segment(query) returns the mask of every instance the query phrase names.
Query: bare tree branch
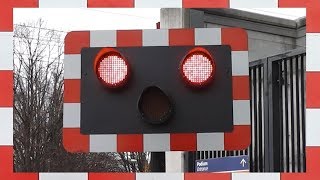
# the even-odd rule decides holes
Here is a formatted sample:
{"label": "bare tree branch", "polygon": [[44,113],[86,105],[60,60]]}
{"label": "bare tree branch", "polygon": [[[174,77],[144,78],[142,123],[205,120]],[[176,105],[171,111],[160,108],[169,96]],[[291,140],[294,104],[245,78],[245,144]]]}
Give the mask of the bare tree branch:
{"label": "bare tree branch", "polygon": [[16,171],[33,172],[44,172],[83,171],[113,171],[124,172],[125,170],[121,163],[121,159],[118,154],[114,153],[86,154],[74,154],[68,153],[64,150],[61,139],[62,135],[63,103],[63,66],[62,62],[63,52],[63,43],[62,38],[64,34],[60,31],[57,31],[45,28],[45,22],[41,19],[36,22],[15,26],[14,35],[14,115],[14,159]]}

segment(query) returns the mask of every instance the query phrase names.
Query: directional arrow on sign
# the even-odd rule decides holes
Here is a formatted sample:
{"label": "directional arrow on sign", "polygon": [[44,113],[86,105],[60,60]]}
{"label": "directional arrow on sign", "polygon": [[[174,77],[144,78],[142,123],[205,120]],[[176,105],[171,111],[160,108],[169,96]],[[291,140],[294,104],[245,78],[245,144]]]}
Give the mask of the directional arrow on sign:
{"label": "directional arrow on sign", "polygon": [[241,163],[243,168],[247,162],[246,163],[245,159],[242,159],[240,163],[240,165]]}

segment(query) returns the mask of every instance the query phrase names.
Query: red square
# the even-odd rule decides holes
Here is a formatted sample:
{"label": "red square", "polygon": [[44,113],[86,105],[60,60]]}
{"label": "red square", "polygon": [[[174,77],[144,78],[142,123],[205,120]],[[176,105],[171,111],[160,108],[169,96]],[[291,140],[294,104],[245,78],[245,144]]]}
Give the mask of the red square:
{"label": "red square", "polygon": [[89,180],[135,180],[135,174],[133,173],[89,173]]}
{"label": "red square", "polygon": [[194,34],[194,29],[170,29],[169,32],[169,46],[180,46],[195,45]]}
{"label": "red square", "polygon": [[306,27],[307,33],[319,33],[320,31],[320,22],[319,18],[320,16],[320,1],[318,0],[309,0],[307,4],[307,17],[306,21],[307,25]]}
{"label": "red square", "polygon": [[307,0],[279,0],[278,3],[279,1],[279,5],[277,5],[281,8],[291,8],[295,7],[298,8],[302,8],[306,7],[307,3]]}
{"label": "red square", "polygon": [[195,133],[176,133],[178,134],[171,133],[170,136],[170,143],[171,151],[196,151],[197,149],[197,134]]}
{"label": "red square", "polygon": [[13,107],[13,71],[9,70],[7,71],[0,71],[0,90],[1,94],[0,99],[0,107]]}
{"label": "red square", "polygon": [[233,91],[233,99],[236,100],[249,100],[250,98],[250,89],[249,80],[249,76],[234,76],[232,77],[232,81],[233,87],[232,85]]}
{"label": "red square", "polygon": [[229,0],[183,0],[183,7],[186,8],[218,8],[228,8],[229,6]]}
{"label": "red square", "polygon": [[67,103],[80,103],[80,86],[81,84],[79,79],[65,79],[64,82],[64,102]]}
{"label": "red square", "polygon": [[101,8],[102,7],[107,7],[109,8],[114,7],[112,8],[117,7],[123,7],[121,8],[128,7],[134,7],[134,0],[88,0],[88,7],[97,7]]}
{"label": "red square", "polygon": [[63,128],[63,144],[65,149],[69,152],[89,152],[89,135],[82,135],[80,132],[80,128]]}
{"label": "red square", "polygon": [[2,174],[12,173],[13,171],[13,146],[0,146],[0,178]]}
{"label": "red square", "polygon": [[214,180],[214,179],[221,180],[231,180],[231,173],[185,173],[184,180]]}
{"label": "red square", "polygon": [[136,46],[142,46],[142,31],[140,30],[118,30],[117,33],[117,47],[121,47]]}
{"label": "red square", "polygon": [[310,180],[307,178],[307,174],[303,173],[281,173],[281,178],[279,179],[284,180],[304,180],[302,179]]}
{"label": "red square", "polygon": [[14,173],[8,176],[11,177],[7,179],[9,180],[36,180],[40,179],[37,177],[39,177],[38,173]]}
{"label": "red square", "polygon": [[319,167],[320,165],[320,149],[319,145],[318,147],[306,147],[306,172],[311,176],[306,179],[310,180],[314,180],[319,179],[320,175]]}
{"label": "red square", "polygon": [[39,6],[39,0],[13,0],[14,7],[22,7],[20,8],[34,7],[38,8]]}
{"label": "red square", "polygon": [[251,143],[251,126],[249,125],[237,125],[236,127],[235,125],[233,131],[229,133],[225,133],[224,139],[225,145],[224,143],[225,149],[226,150],[243,150],[248,148]]}
{"label": "red square", "polygon": [[13,5],[12,0],[1,0],[0,11],[0,16],[1,20],[0,21],[0,32],[9,32],[13,31]]}
{"label": "red square", "polygon": [[69,32],[65,38],[65,54],[80,54],[83,47],[89,47],[90,45],[90,32],[88,31],[76,31],[72,32]]}
{"label": "red square", "polygon": [[230,45],[232,50],[233,51],[248,51],[248,37],[247,33],[244,29],[240,28],[222,28],[221,33],[222,46],[223,45]]}
{"label": "red square", "polygon": [[130,151],[139,152],[143,152],[143,135],[141,134],[128,134],[124,135],[117,135],[117,151],[120,152],[126,152]]}
{"label": "red square", "polygon": [[306,75],[306,104],[307,108],[320,108],[320,72],[307,72]]}

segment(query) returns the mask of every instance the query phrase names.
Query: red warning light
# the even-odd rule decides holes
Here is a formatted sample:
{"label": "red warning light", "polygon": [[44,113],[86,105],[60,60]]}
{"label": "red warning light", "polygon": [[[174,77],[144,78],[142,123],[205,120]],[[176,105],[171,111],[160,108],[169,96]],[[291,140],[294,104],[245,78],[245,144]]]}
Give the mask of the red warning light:
{"label": "red warning light", "polygon": [[94,69],[99,80],[106,86],[110,88],[116,88],[124,86],[128,80],[129,76],[129,65],[127,61],[119,52],[114,49],[110,48],[105,48],[100,51],[96,57],[94,67]]}
{"label": "red warning light", "polygon": [[188,85],[199,87],[202,87],[206,85],[212,81],[214,77],[215,71],[215,64],[213,59],[209,52],[203,48],[195,48],[189,52],[182,62],[181,65],[180,69],[182,74],[183,79],[188,83]]}

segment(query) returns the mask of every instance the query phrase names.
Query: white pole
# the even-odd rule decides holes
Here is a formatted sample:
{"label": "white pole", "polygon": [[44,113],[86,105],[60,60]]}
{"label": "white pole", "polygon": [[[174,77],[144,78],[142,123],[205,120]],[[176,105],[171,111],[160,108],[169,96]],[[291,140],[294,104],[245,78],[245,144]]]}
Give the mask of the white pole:
{"label": "white pole", "polygon": [[[175,28],[186,28],[187,24],[186,23],[186,17],[187,19],[186,13],[186,9],[176,8],[164,8],[166,9],[161,9],[160,16],[160,28],[166,28],[164,29]],[[171,173],[184,172],[184,152],[180,151],[176,151],[178,152],[167,152],[165,153],[166,171],[167,173]]]}
{"label": "white pole", "polygon": [[165,155],[166,167],[166,171],[167,173],[171,173],[184,172],[184,152],[178,151],[176,152],[166,152]]}

